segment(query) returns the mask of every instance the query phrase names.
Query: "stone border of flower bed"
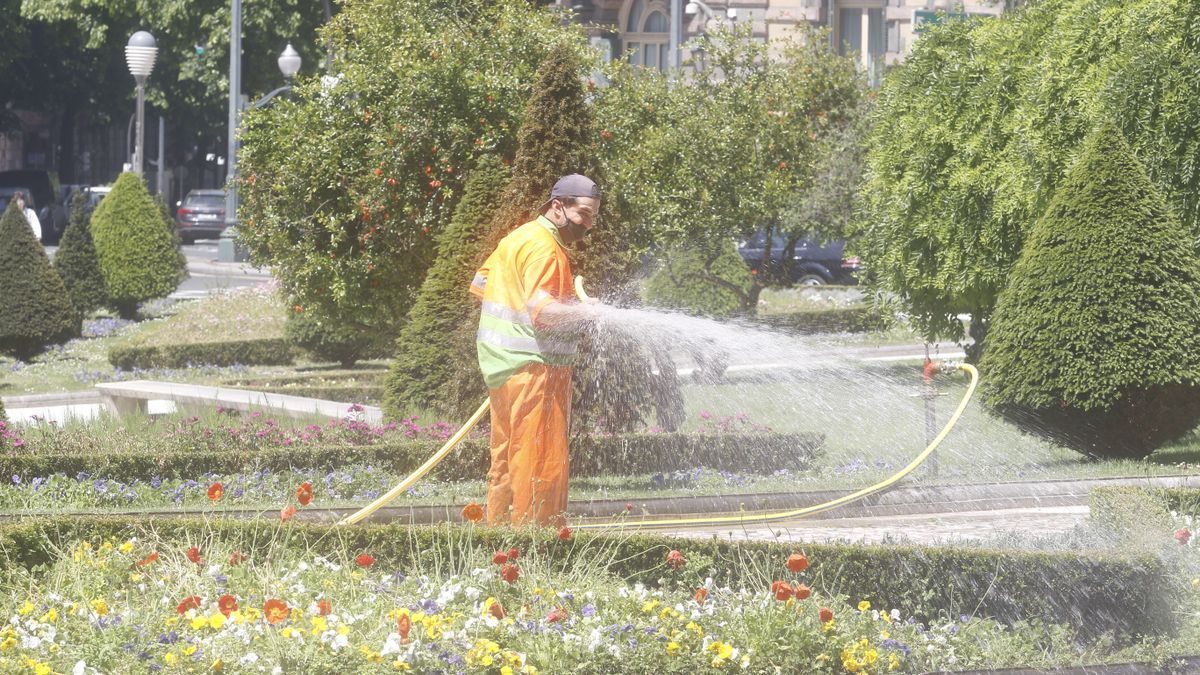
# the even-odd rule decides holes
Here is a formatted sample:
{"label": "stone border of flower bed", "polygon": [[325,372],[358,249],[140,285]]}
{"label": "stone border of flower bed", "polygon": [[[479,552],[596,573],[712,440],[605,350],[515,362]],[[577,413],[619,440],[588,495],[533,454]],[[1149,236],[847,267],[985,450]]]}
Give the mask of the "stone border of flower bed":
{"label": "stone border of flower bed", "polygon": [[962,614],[991,617],[1003,622],[1035,620],[1072,625],[1086,640],[1110,633],[1124,641],[1142,635],[1172,634],[1178,627],[1164,564],[1153,557],[1106,554],[1003,552],[956,548],[812,544],[797,546],[764,542],[731,542],[716,540],[689,540],[641,534],[614,535],[579,533],[565,542],[552,530],[464,526],[414,527],[395,525],[359,525],[348,527],[272,521],[167,520],[125,517],[46,518],[0,526],[0,566],[34,567],[49,563],[57,551],[76,539],[126,539],[133,528],[152,528],[162,536],[184,540],[213,535],[254,557],[269,556],[279,528],[289,528],[288,545],[319,549],[322,538],[335,537],[350,549],[371,550],[374,557],[402,568],[422,568],[445,561],[444,550],[465,538],[486,549],[519,546],[522,550],[543,549],[566,572],[583,559],[593,565],[608,559],[609,573],[653,587],[669,583],[672,572],[664,562],[667,551],[679,550],[690,569],[711,577],[718,586],[755,587],[770,583],[766,570],[780,569],[790,554],[802,548],[812,562],[807,574],[811,585],[830,595],[844,595],[852,603],[865,597],[878,607],[903,607],[922,620],[952,620]]}
{"label": "stone border of flower bed", "polygon": [[[440,447],[440,441],[420,441],[354,446],[295,445],[262,449],[153,452],[36,453],[25,449],[0,456],[0,475],[45,476],[61,472],[72,476],[82,471],[114,480],[148,480],[155,477],[195,478],[209,473],[226,474],[248,469],[335,468],[356,462],[404,474],[420,465]],[[809,468],[822,451],[823,435],[812,433],[780,434],[662,434],[585,437],[572,442],[571,472],[573,476],[621,475],[613,472],[613,467],[623,467],[628,474],[689,470],[702,466],[720,470],[773,472],[783,467],[795,472]],[[446,480],[483,477],[488,469],[490,456],[484,439],[472,439],[465,441],[434,470],[433,477]]]}

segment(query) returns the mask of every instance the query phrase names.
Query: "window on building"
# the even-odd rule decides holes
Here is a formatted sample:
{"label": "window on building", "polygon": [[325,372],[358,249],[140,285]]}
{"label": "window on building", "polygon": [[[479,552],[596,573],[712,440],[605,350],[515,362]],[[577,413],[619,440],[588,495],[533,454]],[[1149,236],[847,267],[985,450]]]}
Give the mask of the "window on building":
{"label": "window on building", "polygon": [[622,36],[631,63],[661,70],[666,70],[669,64],[668,52],[670,23],[667,2],[660,0],[634,0],[627,5],[628,9],[623,26],[625,30]]}

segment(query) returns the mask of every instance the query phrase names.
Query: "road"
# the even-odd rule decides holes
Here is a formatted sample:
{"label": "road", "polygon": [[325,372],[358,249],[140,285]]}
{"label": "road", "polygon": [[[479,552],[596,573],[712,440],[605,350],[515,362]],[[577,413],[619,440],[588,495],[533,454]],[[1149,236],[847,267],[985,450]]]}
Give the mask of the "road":
{"label": "road", "polygon": [[[215,291],[256,285],[269,281],[272,277],[267,270],[257,269],[246,263],[217,263],[217,239],[200,241],[182,246],[183,251],[188,261],[189,276],[170,297],[175,298],[198,298],[203,297]],[[52,260],[58,246],[47,246],[46,251]]]}

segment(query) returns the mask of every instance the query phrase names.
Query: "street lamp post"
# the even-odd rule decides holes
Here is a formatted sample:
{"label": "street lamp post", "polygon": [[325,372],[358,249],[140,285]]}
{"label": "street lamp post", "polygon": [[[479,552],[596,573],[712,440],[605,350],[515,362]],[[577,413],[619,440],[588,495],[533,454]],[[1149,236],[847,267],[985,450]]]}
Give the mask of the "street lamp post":
{"label": "street lamp post", "polygon": [[128,69],[135,78],[137,95],[136,122],[136,137],[134,158],[132,164],[133,171],[139,176],[143,176],[144,150],[144,104],[145,82],[153,69],[157,53],[155,38],[147,31],[139,31],[132,35],[126,46],[125,51]]}
{"label": "street lamp post", "polygon": [[[235,81],[233,73],[240,70],[240,0],[234,0],[234,38],[231,42],[231,98],[227,163],[226,204],[225,225],[218,243],[218,262],[234,262],[246,259],[245,251],[239,251],[236,245],[237,210],[238,202],[237,173],[237,131],[240,120],[240,76],[236,79],[239,83],[238,89],[232,88]],[[286,83],[248,106],[249,110],[259,108],[281,93],[291,91],[293,79],[301,68],[302,58],[289,42],[278,58],[277,63]]]}
{"label": "street lamp post", "polygon": [[[693,16],[700,12],[704,14],[705,19],[703,32],[706,35],[710,23],[716,19],[716,13],[707,3],[702,0],[690,0],[684,8],[683,14],[686,16]],[[726,21],[731,22],[736,21],[737,15],[737,8],[727,6],[724,13]],[[702,47],[701,48],[701,54],[703,54]],[[682,20],[680,24],[682,28]],[[703,57],[701,61],[703,64]]]}

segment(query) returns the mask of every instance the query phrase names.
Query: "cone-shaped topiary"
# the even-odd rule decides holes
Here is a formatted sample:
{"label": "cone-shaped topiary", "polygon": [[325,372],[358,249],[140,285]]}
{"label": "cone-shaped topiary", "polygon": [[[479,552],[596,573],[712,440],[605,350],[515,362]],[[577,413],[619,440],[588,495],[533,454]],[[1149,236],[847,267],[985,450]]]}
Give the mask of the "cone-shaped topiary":
{"label": "cone-shaped topiary", "polygon": [[1032,232],[999,298],[980,368],[986,378],[985,403],[1034,432],[1091,456],[1141,458],[1167,441],[1193,429],[1200,416],[1200,264],[1193,239],[1172,214],[1115,125],[1103,124],[1087,137],[1080,154]]}
{"label": "cone-shaped topiary", "polygon": [[[492,232],[476,261],[481,263],[506,233],[535,217],[537,207],[544,203],[558,177],[577,172],[594,179],[603,191],[604,183],[594,145],[596,137],[589,108],[585,102],[583,68],[573,46],[562,42],[554,47],[540,66],[535,90],[526,107],[510,182],[492,222]],[[580,344],[580,356],[575,370],[574,429],[581,434],[594,426],[606,431],[628,431],[638,426],[662,392],[677,392],[677,388],[664,385],[653,377],[649,357],[632,338],[613,332],[586,334]],[[571,260],[574,273],[588,275],[588,287],[593,295],[610,294],[631,276],[634,260],[622,225],[626,220],[616,216],[613,195],[606,195],[601,204],[601,217],[583,245],[585,252],[574,251]],[[675,409],[675,400],[661,402],[660,409]]]}
{"label": "cone-shaped topiary", "polygon": [[44,249],[35,237],[25,217],[16,207],[15,201],[11,201],[0,220],[0,298],[4,298],[4,308],[0,315],[0,352],[25,360],[43,351],[47,345],[61,343],[80,334],[80,319],[73,307],[62,279],[52,266]]}
{"label": "cone-shaped topiary", "polygon": [[99,204],[92,217],[91,232],[111,303],[123,317],[134,317],[138,303],[168,295],[175,290],[180,279],[179,254],[173,235],[164,226],[161,213],[146,189],[140,177],[128,171],[117,179],[110,194]]}
{"label": "cone-shaped topiary", "polygon": [[752,277],[733,240],[729,239],[714,250],[692,247],[671,254],[649,280],[645,290],[647,304],[708,316],[725,317],[736,314],[742,305],[741,298],[748,294],[753,283]]}
{"label": "cone-shaped topiary", "polygon": [[503,191],[509,180],[509,173],[498,156],[484,154],[469,174],[461,201],[457,205],[451,223],[438,238],[435,261],[421,286],[418,296],[396,342],[396,354],[385,382],[383,407],[389,417],[399,418],[420,408],[453,419],[467,417],[488,394],[478,371],[475,341],[479,304],[466,290],[477,268],[476,264]]}
{"label": "cone-shaped topiary", "polygon": [[72,199],[70,221],[61,239],[53,264],[60,275],[68,291],[72,304],[79,315],[85,317],[106,304],[108,299],[105,282],[100,269],[88,222],[86,210],[87,200],[83,192],[77,192]]}

